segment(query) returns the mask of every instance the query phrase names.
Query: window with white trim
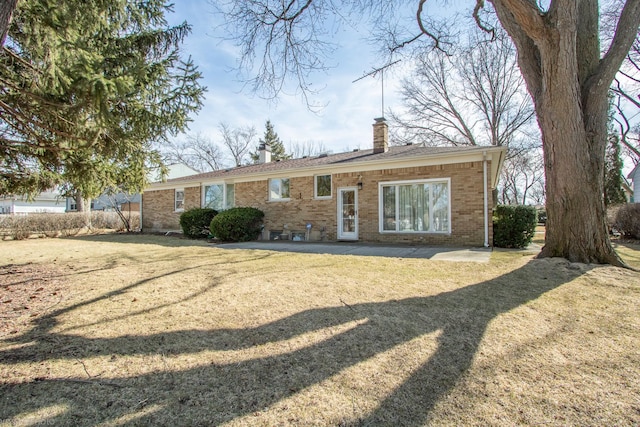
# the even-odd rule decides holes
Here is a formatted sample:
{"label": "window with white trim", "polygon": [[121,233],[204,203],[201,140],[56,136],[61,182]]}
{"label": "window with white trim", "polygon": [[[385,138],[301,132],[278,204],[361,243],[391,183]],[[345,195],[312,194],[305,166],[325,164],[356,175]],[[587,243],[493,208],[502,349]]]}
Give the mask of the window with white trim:
{"label": "window with white trim", "polygon": [[269,200],[275,201],[282,200],[289,200],[290,196],[289,178],[275,178],[273,179],[269,179]]}
{"label": "window with white trim", "polygon": [[174,195],[174,201],[175,211],[183,211],[184,209],[184,202],[185,194],[184,189],[176,189]]}
{"label": "window with white trim", "polygon": [[230,208],[234,206],[234,199],[235,193],[234,188],[234,184],[226,184],[220,183],[218,184],[207,184],[203,186],[203,197],[202,206],[206,208],[211,208],[220,211]]}
{"label": "window with white trim", "polygon": [[428,180],[381,183],[379,192],[380,202],[379,208],[380,226],[380,232],[411,233],[450,233],[450,179],[443,180]]}
{"label": "window with white trim", "polygon": [[331,175],[330,174],[326,175],[318,175],[314,176],[314,197],[319,199],[326,198],[331,198],[332,194],[332,184]]}

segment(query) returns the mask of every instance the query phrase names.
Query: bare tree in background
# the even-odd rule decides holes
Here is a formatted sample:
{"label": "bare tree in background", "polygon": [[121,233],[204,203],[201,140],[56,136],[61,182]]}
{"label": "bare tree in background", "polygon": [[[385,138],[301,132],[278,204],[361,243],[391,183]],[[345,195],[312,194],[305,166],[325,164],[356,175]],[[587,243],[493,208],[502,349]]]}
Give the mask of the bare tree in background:
{"label": "bare tree in background", "polygon": [[509,148],[505,166],[502,171],[498,194],[501,204],[525,204],[530,193],[530,186],[544,185],[544,169],[538,149],[541,143],[539,132],[534,122],[534,110],[517,65],[514,46],[503,31],[496,31],[494,41],[487,40],[487,35],[476,29],[466,48],[451,52],[429,50],[417,55],[414,73],[402,80],[403,111],[390,113],[394,126],[394,139],[400,143],[417,142],[430,146],[488,145],[505,146]]}
{"label": "bare tree in background", "polygon": [[629,156],[635,165],[640,161],[640,124],[637,117],[640,113],[640,36],[637,36],[622,66],[617,75],[611,88],[613,96],[612,104],[614,111],[613,117],[614,127],[613,131],[618,133],[620,141],[624,148],[625,153]]}
{"label": "bare tree in background", "polygon": [[303,142],[291,142],[288,144],[288,148],[287,152],[291,155],[292,158],[299,158],[315,156],[328,151],[325,145],[320,141],[316,141],[310,140]]}
{"label": "bare tree in background", "polygon": [[116,213],[122,222],[125,231],[129,233],[133,231],[132,222],[133,217],[140,212],[138,209],[132,211],[131,206],[132,201],[136,196],[123,191],[118,188],[108,188],[104,193],[108,200],[112,208]]}
{"label": "bare tree in background", "polygon": [[532,125],[534,114],[532,102],[524,87],[524,82],[517,67],[515,49],[505,33],[497,31],[494,42],[487,40],[487,36],[478,30],[472,36],[466,48],[447,53],[437,50],[427,50],[417,56],[415,68],[411,76],[403,79],[401,92],[405,109],[402,113],[392,113],[391,117],[396,126],[396,139],[402,142],[422,142],[428,145],[487,145],[506,146],[540,144],[538,131]]}
{"label": "bare tree in background", "polygon": [[[608,98],[609,90],[636,37],[640,23],[640,0],[625,0],[609,19],[615,29],[605,46],[601,46],[600,16],[601,6],[597,0],[536,2],[527,0],[477,0],[470,14],[481,28],[492,31],[483,14],[484,7],[493,7],[499,22],[516,46],[518,63],[528,91],[532,98],[542,137],[546,180],[547,216],[546,242],[540,257],[563,257],[573,261],[625,265],[611,246],[606,223],[603,193],[604,181],[604,155],[608,132]],[[255,67],[259,70],[255,75],[258,88],[267,86],[275,97],[282,91],[284,79],[293,78],[302,92],[309,87],[306,79],[311,71],[326,70],[331,36],[331,16],[343,16],[351,11],[367,17],[378,27],[380,22],[394,22],[392,11],[413,2],[376,0],[312,0],[273,2],[265,0],[227,0],[219,2],[227,24],[226,30],[242,49],[240,61],[245,70]],[[436,30],[426,19],[425,0],[415,0],[414,36],[400,39],[392,37],[393,46],[390,51],[427,39],[438,50],[441,41]]]}
{"label": "bare tree in background", "polygon": [[218,170],[224,166],[224,156],[220,148],[210,137],[206,136],[201,133],[193,135],[189,135],[183,140],[171,143],[169,146],[164,148],[167,163],[182,163],[198,171],[203,172]]}
{"label": "bare tree in background", "polygon": [[251,148],[254,144],[254,140],[257,134],[255,127],[251,126],[247,126],[239,128],[231,128],[227,123],[220,123],[219,127],[222,139],[222,144],[227,150],[230,156],[234,166],[239,166],[248,162],[249,153]]}
{"label": "bare tree in background", "polygon": [[219,123],[220,143],[216,142],[210,137],[200,133],[189,135],[183,140],[175,142],[164,148],[166,161],[173,163],[182,163],[200,172],[205,172],[217,170],[230,166],[239,166],[248,161],[249,149],[254,145],[254,141],[257,134],[254,126],[247,126],[235,128],[225,123]]}
{"label": "bare tree in background", "polygon": [[544,168],[542,154],[538,150],[534,149],[526,152],[526,154],[514,156],[506,159],[503,168],[500,185],[498,189],[498,202],[502,204],[544,204],[545,200],[544,185]]}

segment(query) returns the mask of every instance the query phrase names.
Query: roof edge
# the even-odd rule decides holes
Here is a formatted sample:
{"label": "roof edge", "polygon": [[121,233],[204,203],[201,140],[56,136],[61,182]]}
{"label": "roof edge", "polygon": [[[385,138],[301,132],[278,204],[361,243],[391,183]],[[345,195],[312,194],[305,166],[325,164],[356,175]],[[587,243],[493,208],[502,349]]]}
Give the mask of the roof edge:
{"label": "roof edge", "polygon": [[[169,181],[152,183],[144,190],[158,190],[175,188],[183,186],[190,186],[201,185],[206,182],[225,181],[243,182],[261,180],[285,174],[299,176],[311,173],[330,170],[334,173],[342,173],[350,171],[358,171],[380,169],[380,165],[390,165],[392,169],[404,167],[414,167],[419,163],[429,160],[460,159],[456,161],[449,161],[443,164],[461,163],[469,161],[480,161],[484,159],[485,153],[489,155],[488,160],[497,160],[496,167],[493,171],[492,181],[496,181],[503,163],[507,147],[501,146],[479,146],[457,151],[428,154],[424,154],[396,159],[381,159],[350,162],[345,164],[325,164],[321,165],[262,172],[252,173],[231,178],[217,177],[206,177],[207,173],[194,175],[173,179]],[[428,162],[427,166],[440,163]]]}

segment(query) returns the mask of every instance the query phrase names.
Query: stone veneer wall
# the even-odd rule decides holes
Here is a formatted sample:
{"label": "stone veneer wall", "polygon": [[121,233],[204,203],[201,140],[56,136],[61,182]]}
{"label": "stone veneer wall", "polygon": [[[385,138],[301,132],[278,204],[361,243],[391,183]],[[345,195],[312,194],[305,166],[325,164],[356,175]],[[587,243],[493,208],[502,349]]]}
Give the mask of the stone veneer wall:
{"label": "stone veneer wall", "polygon": [[[142,198],[143,207],[142,212],[142,225],[143,231],[152,232],[158,232],[177,231],[181,230],[179,222],[179,218],[183,211],[175,211],[175,189],[163,190],[145,191]],[[185,187],[185,210],[195,207],[200,207],[201,203],[201,190],[199,186],[193,187]]]}
{"label": "stone veneer wall", "polygon": [[[268,180],[235,184],[235,205],[257,207],[265,212],[265,230],[263,238],[269,238],[270,231],[304,232],[307,222],[312,224],[310,240],[337,240],[337,189],[343,187],[356,187],[361,174],[364,189],[358,191],[358,217],[359,240],[372,242],[478,246],[484,245],[483,174],[482,162],[469,162],[459,164],[332,174],[332,199],[314,199],[314,176],[290,178],[290,201],[268,201]],[[426,234],[379,233],[379,211],[378,184],[383,182],[434,178],[451,178],[451,234],[430,233]],[[492,244],[492,212],[489,208],[489,244]],[[489,189],[487,195],[490,207],[492,206],[492,193]]]}

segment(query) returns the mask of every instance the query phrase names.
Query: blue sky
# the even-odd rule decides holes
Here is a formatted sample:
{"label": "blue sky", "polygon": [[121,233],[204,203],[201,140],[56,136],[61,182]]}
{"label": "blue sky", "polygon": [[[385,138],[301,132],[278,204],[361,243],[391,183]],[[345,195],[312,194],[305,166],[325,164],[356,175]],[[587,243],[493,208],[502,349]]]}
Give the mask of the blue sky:
{"label": "blue sky", "polygon": [[[230,70],[237,64],[237,48],[230,43],[221,43],[219,30],[215,29],[217,17],[207,0],[182,0],[175,3],[174,13],[167,16],[170,24],[177,24],[186,20],[192,27],[192,32],[184,44],[183,51],[185,55],[190,55],[204,76],[204,85],[208,87],[203,108],[190,125],[190,133],[200,133],[219,141],[218,124],[223,121],[233,128],[254,125],[259,136],[263,136],[266,119],[270,119],[283,143],[313,141],[320,143],[333,152],[340,152],[357,148],[365,149],[372,147],[372,126],[375,117],[381,117],[381,82],[379,77],[367,77],[355,83],[353,81],[382,64],[383,59],[376,57],[373,47],[363,40],[366,34],[360,33],[366,29],[346,28],[341,32],[340,48],[336,50],[332,62],[336,67],[315,76],[317,82],[324,88],[317,98],[320,103],[329,104],[319,113],[309,112],[300,96],[281,96],[275,104],[253,95],[248,89],[244,89],[235,72]],[[389,72],[385,74],[385,109],[399,104],[397,90],[400,78]]]}
{"label": "blue sky", "polygon": [[[375,117],[381,117],[381,77],[367,77],[354,83],[352,82],[377,67],[384,65],[384,59],[377,56],[372,46],[365,41],[367,29],[365,24],[357,28],[343,27],[335,42],[340,45],[330,60],[336,66],[325,73],[320,72],[315,75],[315,83],[324,88],[317,98],[318,103],[328,104],[319,114],[309,111],[300,96],[281,95],[276,103],[259,98],[246,89],[233,70],[239,56],[237,48],[228,42],[222,42],[222,29],[216,29],[220,17],[215,15],[213,7],[208,0],[178,0],[174,5],[174,12],[166,17],[172,26],[187,21],[192,27],[192,32],[184,43],[183,53],[191,56],[204,77],[203,84],[208,87],[202,110],[193,119],[188,134],[200,133],[216,141],[220,140],[218,126],[222,121],[234,128],[254,125],[259,138],[263,135],[265,120],[270,119],[286,148],[291,143],[317,142],[332,152],[350,151],[355,148],[367,149],[372,147],[372,126]],[[403,68],[407,68],[409,64],[402,63],[391,72],[385,73],[385,109],[401,110],[401,103],[398,93]],[[428,15],[451,15],[458,11],[463,10],[462,21],[471,13],[465,13],[463,0],[449,0],[443,8],[435,1],[426,2]]]}

